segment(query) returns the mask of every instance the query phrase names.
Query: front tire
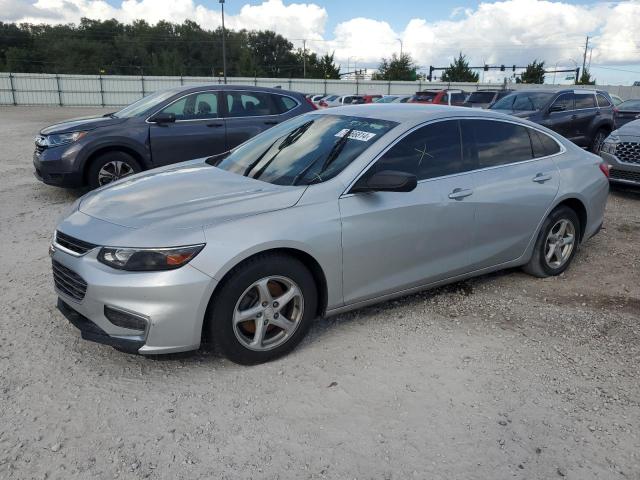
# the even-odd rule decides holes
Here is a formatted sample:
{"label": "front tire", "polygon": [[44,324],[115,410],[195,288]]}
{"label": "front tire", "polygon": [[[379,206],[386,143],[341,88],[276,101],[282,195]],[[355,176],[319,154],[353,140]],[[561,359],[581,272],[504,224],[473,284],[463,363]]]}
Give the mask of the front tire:
{"label": "front tire", "polygon": [[574,210],[565,206],[560,206],[551,212],[543,224],[538,236],[531,259],[527,265],[523,267],[525,272],[540,278],[558,275],[565,271],[569,266],[575,255],[579,244],[580,230],[580,222]]}
{"label": "front tire", "polygon": [[142,170],[140,164],[130,155],[121,151],[110,151],[100,155],[91,162],[87,174],[87,178],[89,185],[92,189],[98,188],[130,175],[140,172]]}
{"label": "front tire", "polygon": [[266,254],[251,258],[232,271],[212,299],[207,318],[208,335],[213,341],[216,350],[233,362],[245,365],[252,365],[270,361],[289,353],[303,339],[316,315],[318,298],[317,289],[313,276],[299,260],[283,254]]}

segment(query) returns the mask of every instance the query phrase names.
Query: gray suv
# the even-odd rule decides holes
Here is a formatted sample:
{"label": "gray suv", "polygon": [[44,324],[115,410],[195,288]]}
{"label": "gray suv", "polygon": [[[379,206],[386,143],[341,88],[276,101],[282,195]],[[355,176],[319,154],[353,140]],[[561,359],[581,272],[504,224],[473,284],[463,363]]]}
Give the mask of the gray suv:
{"label": "gray suv", "polygon": [[89,187],[96,188],[133,173],[178,162],[222,153],[240,144],[259,133],[283,121],[316,108],[302,94],[283,90],[249,86],[221,85],[199,85],[158,91],[116,112],[99,117],[75,119],[44,128],[36,138],[36,146],[33,158],[36,177],[47,184],[65,187]]}

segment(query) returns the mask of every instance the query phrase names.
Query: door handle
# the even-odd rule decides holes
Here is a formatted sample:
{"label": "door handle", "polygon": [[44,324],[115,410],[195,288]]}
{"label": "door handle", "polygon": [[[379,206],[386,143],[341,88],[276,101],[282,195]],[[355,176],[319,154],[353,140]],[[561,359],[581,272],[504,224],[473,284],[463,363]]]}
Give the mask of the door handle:
{"label": "door handle", "polygon": [[265,123],[263,124],[270,125],[274,125],[278,123],[278,121],[274,120],[268,120],[263,122]]}
{"label": "door handle", "polygon": [[543,183],[549,180],[551,180],[552,176],[549,174],[538,173],[535,176],[532,180],[534,182],[539,183]]}
{"label": "door handle", "polygon": [[449,200],[450,199],[460,200],[473,194],[473,190],[469,189],[455,188],[448,196]]}
{"label": "door handle", "polygon": [[223,123],[210,123],[205,125],[208,127],[211,128],[223,127]]}

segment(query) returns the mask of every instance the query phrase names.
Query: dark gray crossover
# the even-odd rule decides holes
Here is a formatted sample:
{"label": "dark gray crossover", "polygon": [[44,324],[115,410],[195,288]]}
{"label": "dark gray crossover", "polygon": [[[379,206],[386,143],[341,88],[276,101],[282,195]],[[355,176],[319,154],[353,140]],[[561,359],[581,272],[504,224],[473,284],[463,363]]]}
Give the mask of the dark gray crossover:
{"label": "dark gray crossover", "polygon": [[285,120],[316,109],[302,94],[285,90],[246,86],[210,84],[169,89],[156,92],[116,112],[99,117],[80,118],[53,125],[43,129],[35,140],[36,146],[33,158],[36,176],[46,184],[67,187],[89,186],[95,188],[140,171],[227,151],[263,131]]}
{"label": "dark gray crossover", "polygon": [[610,167],[610,182],[640,186],[640,120],[634,120],[613,131],[606,139],[600,152],[601,156]]}

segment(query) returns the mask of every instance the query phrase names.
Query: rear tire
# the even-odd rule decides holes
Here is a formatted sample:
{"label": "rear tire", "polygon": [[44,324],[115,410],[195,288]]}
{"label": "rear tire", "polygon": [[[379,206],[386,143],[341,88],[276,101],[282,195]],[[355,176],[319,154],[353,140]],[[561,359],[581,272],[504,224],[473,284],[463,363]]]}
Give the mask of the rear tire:
{"label": "rear tire", "polygon": [[140,172],[142,169],[139,163],[130,155],[121,151],[110,151],[100,155],[92,161],[87,172],[87,178],[89,186],[93,189],[106,185],[121,178]]}
{"label": "rear tire", "polygon": [[295,348],[305,336],[317,312],[318,296],[316,284],[311,273],[299,260],[283,254],[257,255],[243,263],[232,271],[211,300],[205,333],[212,341],[216,350],[233,362],[244,365],[251,365],[271,361],[288,353]]}
{"label": "rear tire", "polygon": [[560,206],[550,213],[544,222],[540,231],[529,263],[523,267],[524,272],[540,278],[559,275],[568,268],[578,248],[580,236],[580,221],[575,211],[566,206]]}

